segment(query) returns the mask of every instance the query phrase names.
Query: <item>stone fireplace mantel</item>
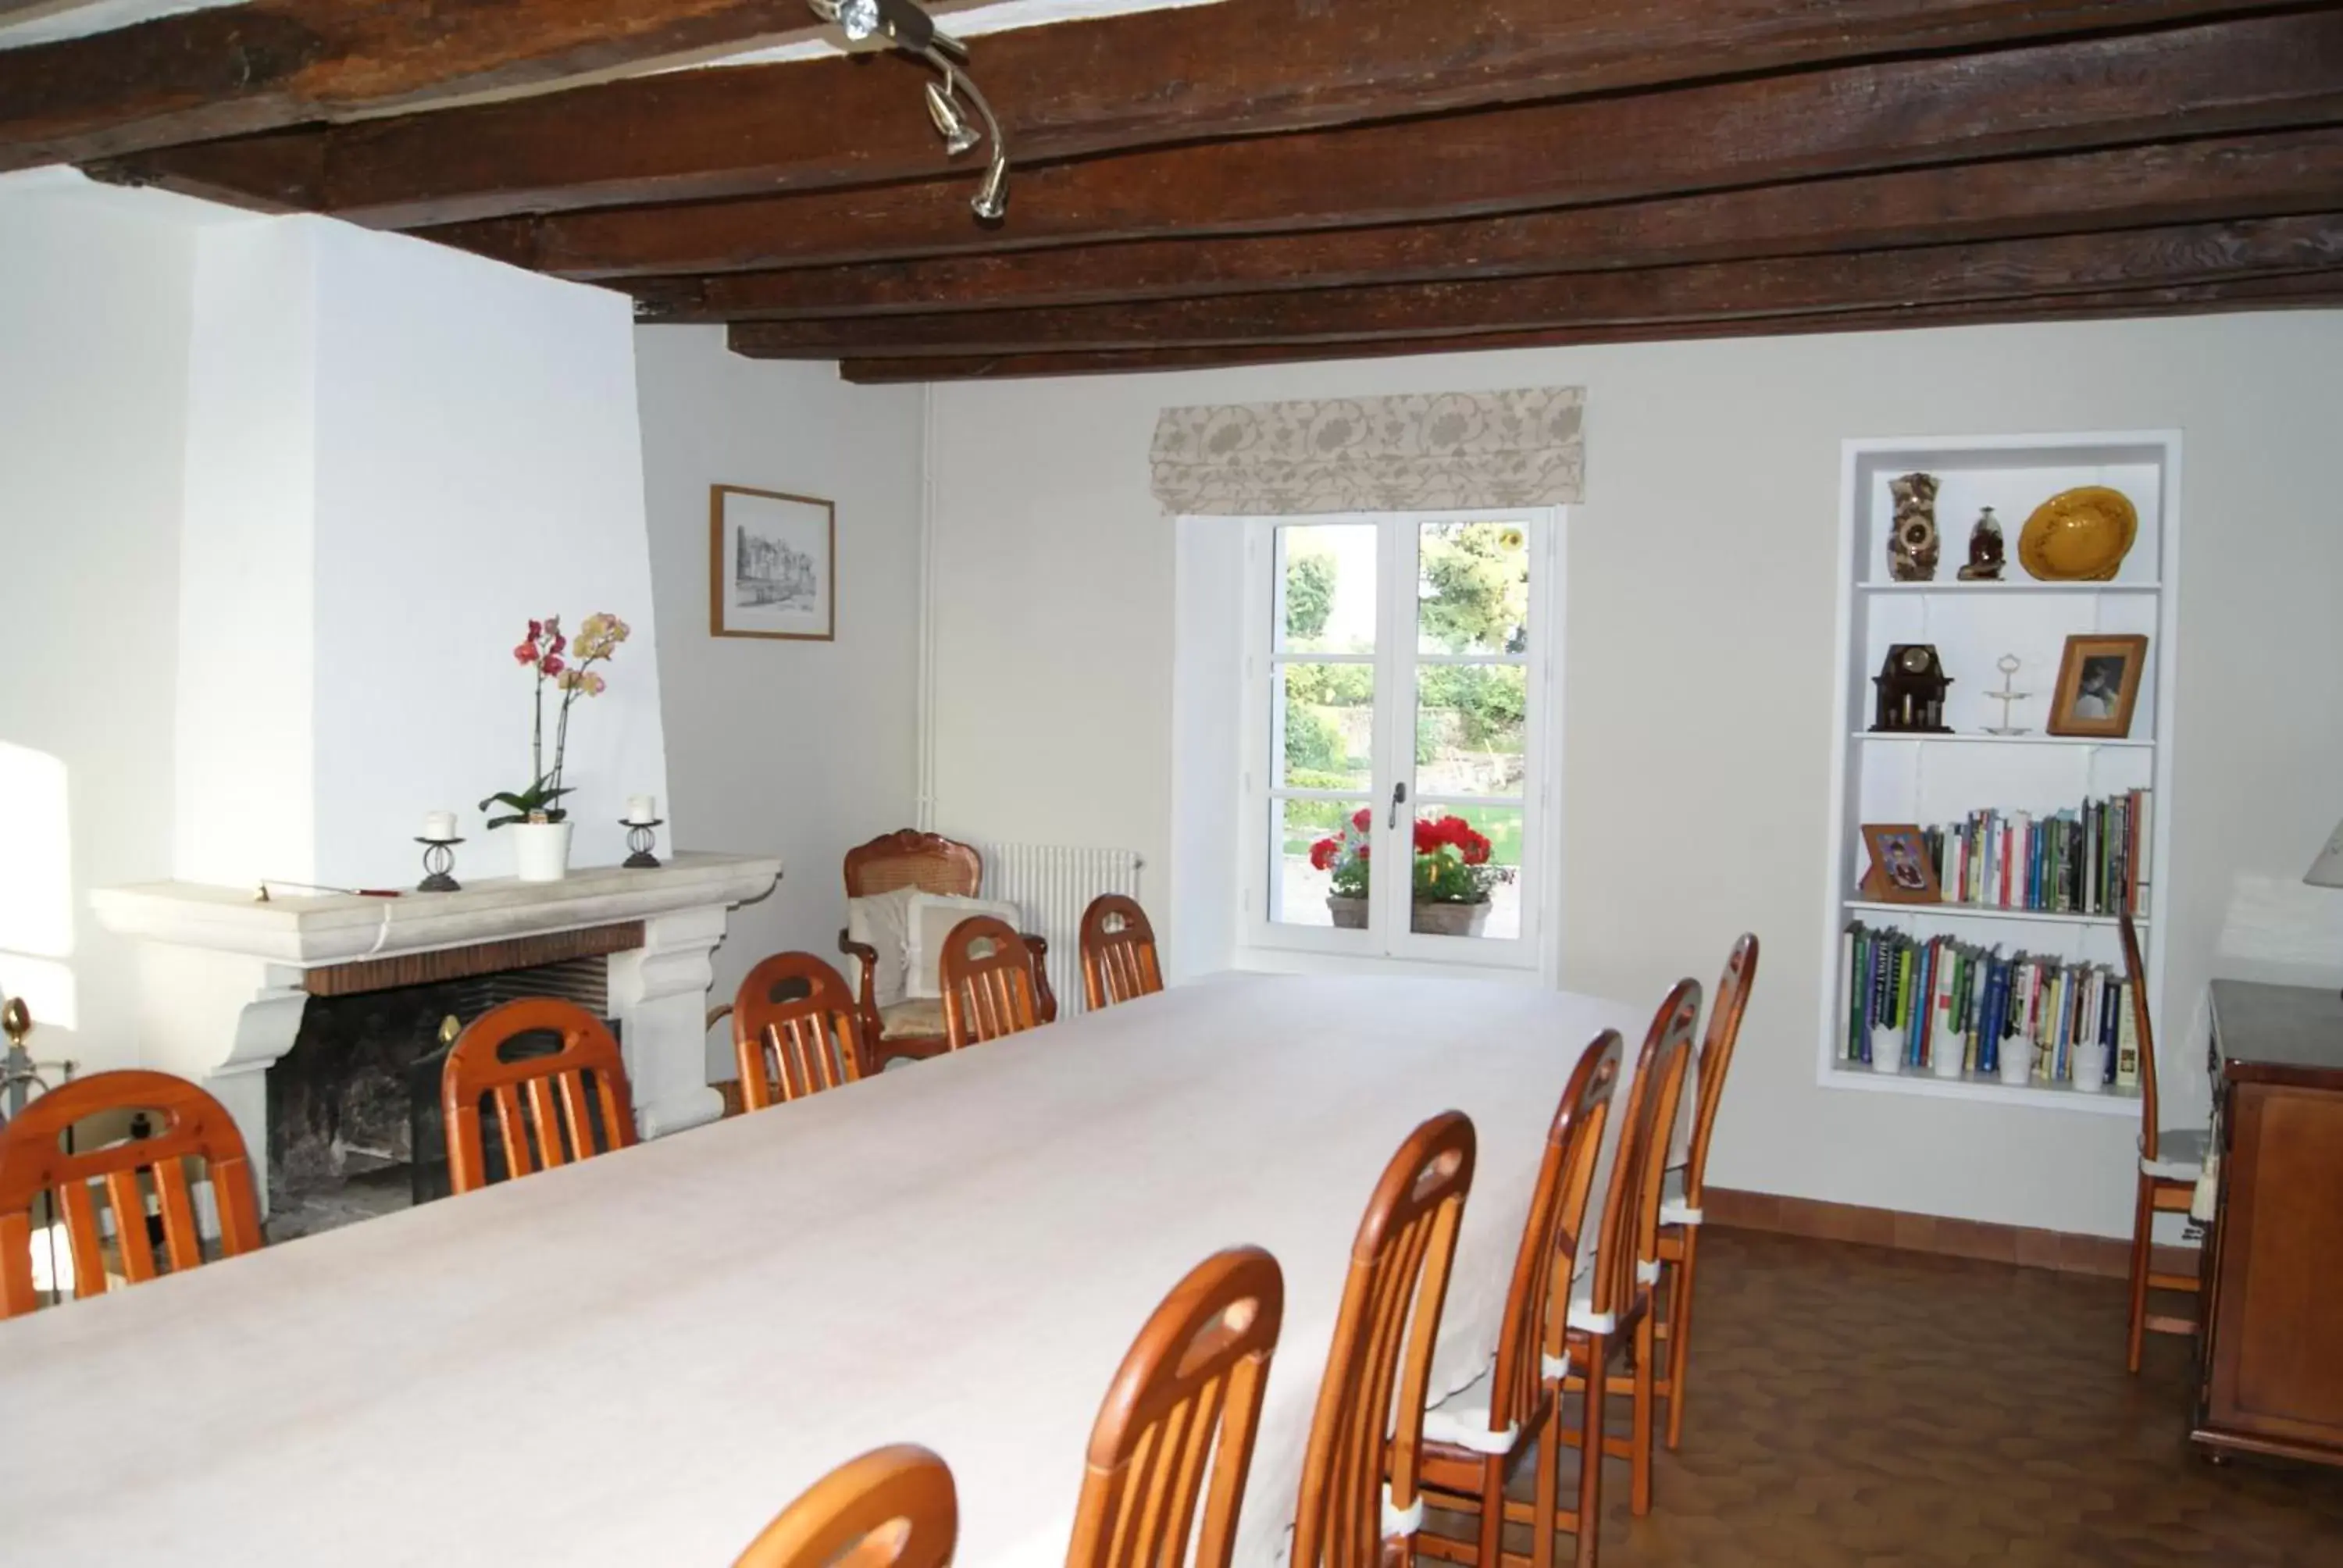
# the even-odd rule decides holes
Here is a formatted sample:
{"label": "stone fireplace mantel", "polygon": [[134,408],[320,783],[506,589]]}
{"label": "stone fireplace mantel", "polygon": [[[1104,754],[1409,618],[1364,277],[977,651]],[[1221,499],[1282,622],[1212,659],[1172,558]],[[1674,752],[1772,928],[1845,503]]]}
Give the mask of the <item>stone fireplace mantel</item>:
{"label": "stone fireplace mantel", "polygon": [[94,910],[106,929],[138,940],[140,1045],[144,1064],[201,1081],[233,1111],[256,1158],[266,1151],[266,1069],[292,1047],[308,994],[307,971],[632,922],[641,925],[641,943],[608,955],[609,1005],[618,1020],[639,1131],[648,1139],[716,1119],[721,1100],[705,1081],[704,1021],[712,950],[724,935],[729,909],[766,896],[782,872],[779,859],[679,852],[659,869],[587,868],[555,884],[483,879],[453,893],[407,893],[395,899],[337,895],[256,897],[256,890],[176,881],[96,890]]}

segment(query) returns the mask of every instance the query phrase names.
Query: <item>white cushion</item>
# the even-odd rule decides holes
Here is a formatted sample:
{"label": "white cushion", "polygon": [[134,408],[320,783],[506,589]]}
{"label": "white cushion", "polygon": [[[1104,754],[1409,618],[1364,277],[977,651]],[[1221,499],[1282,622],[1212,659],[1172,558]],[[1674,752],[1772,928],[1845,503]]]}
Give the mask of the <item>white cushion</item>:
{"label": "white cushion", "polygon": [[[912,900],[920,894],[917,887],[905,887],[882,894],[848,900],[848,940],[871,947],[878,955],[871,978],[876,1005],[883,1009],[901,1000],[906,993],[906,956],[909,916]],[[850,977],[859,986],[860,975]]]}
{"label": "white cushion", "polygon": [[1542,1353],[1541,1358],[1542,1372],[1545,1379],[1558,1382],[1570,1376],[1572,1363],[1566,1348],[1562,1355],[1556,1356]]}
{"label": "white cushion", "polygon": [[907,918],[908,936],[905,953],[907,995],[917,998],[940,998],[941,994],[939,970],[941,952],[951,930],[968,918],[989,914],[1016,927],[1021,917],[1017,905],[999,901],[944,896],[915,891]]}
{"label": "white cushion", "polygon": [[945,1032],[946,1022],[940,1000],[907,999],[880,1010],[880,1035],[884,1040],[940,1036]]}
{"label": "white cushion", "polygon": [[1698,1227],[1703,1221],[1702,1211],[1688,1204],[1680,1199],[1664,1201],[1658,1214],[1661,1224],[1692,1227]]}
{"label": "white cushion", "polygon": [[1383,1489],[1382,1526],[1383,1538],[1412,1538],[1421,1530],[1424,1511],[1423,1498],[1420,1493],[1408,1510],[1402,1512],[1393,1507],[1388,1482]]}
{"label": "white cushion", "polygon": [[1424,1412],[1423,1433],[1426,1440],[1486,1455],[1511,1454],[1519,1438],[1518,1426],[1492,1431],[1490,1403],[1493,1383],[1493,1368]]}
{"label": "white cushion", "polygon": [[1571,1298],[1566,1319],[1567,1326],[1588,1333],[1611,1334],[1615,1329],[1615,1316],[1611,1312],[1596,1313],[1592,1309],[1594,1270],[1590,1267],[1573,1282]]}
{"label": "white cushion", "polygon": [[1638,1284],[1647,1287],[1656,1285],[1660,1278],[1661,1265],[1657,1260],[1646,1260],[1638,1261],[1636,1268],[1636,1278]]}
{"label": "white cushion", "polygon": [[2207,1129],[2160,1130],[2158,1157],[2151,1161],[2143,1154],[2138,1164],[2142,1172],[2149,1177],[2177,1181],[2196,1181],[2203,1173],[2209,1140]]}

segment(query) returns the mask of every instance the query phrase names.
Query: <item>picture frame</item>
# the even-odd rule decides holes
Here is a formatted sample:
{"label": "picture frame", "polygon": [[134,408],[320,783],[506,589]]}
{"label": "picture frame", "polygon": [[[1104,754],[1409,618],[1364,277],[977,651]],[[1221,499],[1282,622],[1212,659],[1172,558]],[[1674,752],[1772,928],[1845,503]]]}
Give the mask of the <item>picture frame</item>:
{"label": "picture frame", "polygon": [[836,591],[835,506],[827,499],[718,483],[710,487],[710,633],[712,637],[830,641],[835,638]]}
{"label": "picture frame", "polygon": [[2144,634],[2073,634],[2066,638],[2046,730],[2051,735],[2116,739],[2128,738],[2138,694],[2146,670],[2149,638]]}
{"label": "picture frame", "polygon": [[1863,879],[1863,891],[1872,900],[1889,903],[1934,904],[1943,901],[1936,867],[1926,849],[1923,830],[1916,824],[1864,824],[1860,830],[1870,857],[1870,865]]}

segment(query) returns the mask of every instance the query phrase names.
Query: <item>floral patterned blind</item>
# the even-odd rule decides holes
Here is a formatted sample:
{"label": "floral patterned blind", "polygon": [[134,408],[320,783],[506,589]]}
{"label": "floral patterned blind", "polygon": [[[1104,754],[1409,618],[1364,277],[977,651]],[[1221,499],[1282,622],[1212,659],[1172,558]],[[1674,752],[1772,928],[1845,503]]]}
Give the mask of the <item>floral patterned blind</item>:
{"label": "floral patterned blind", "polygon": [[1252,516],[1567,504],[1581,499],[1583,387],[1544,388],[1167,408],[1160,416],[1151,448],[1152,489],[1168,513],[1194,516]]}

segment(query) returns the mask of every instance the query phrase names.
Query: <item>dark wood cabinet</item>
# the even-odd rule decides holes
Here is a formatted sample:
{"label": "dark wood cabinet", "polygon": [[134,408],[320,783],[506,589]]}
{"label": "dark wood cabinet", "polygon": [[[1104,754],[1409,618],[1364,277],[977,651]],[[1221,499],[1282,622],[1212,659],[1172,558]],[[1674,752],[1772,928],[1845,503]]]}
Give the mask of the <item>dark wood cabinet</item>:
{"label": "dark wood cabinet", "polygon": [[2331,990],[2216,981],[2214,990],[2213,1069],[2222,1161],[2218,1202],[2203,1257],[2207,1311],[2193,1439],[2210,1449],[2255,1451],[2343,1466],[2343,1000]]}

